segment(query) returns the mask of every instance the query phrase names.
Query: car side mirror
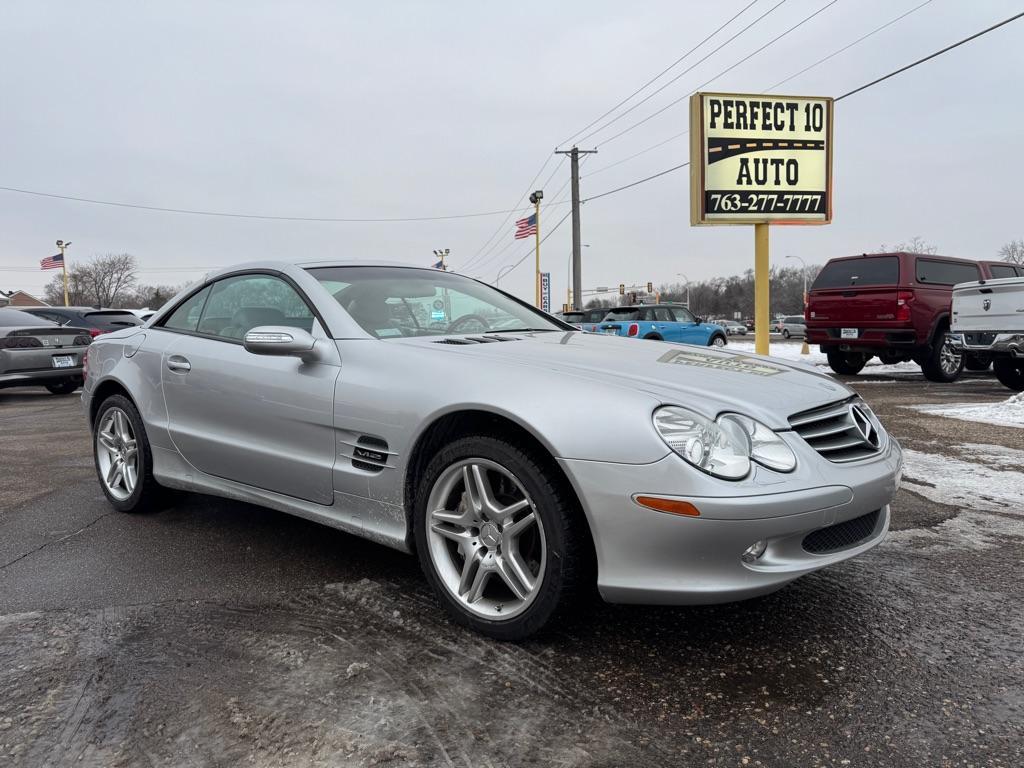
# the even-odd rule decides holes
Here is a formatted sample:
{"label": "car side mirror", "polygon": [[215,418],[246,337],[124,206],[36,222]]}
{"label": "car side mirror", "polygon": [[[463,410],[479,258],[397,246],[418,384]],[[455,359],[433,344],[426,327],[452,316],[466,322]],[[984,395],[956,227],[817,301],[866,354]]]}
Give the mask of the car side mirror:
{"label": "car side mirror", "polygon": [[310,333],[302,329],[284,326],[259,326],[248,331],[244,336],[243,344],[245,349],[252,354],[275,356],[290,356],[299,357],[308,362],[317,359],[316,341]]}

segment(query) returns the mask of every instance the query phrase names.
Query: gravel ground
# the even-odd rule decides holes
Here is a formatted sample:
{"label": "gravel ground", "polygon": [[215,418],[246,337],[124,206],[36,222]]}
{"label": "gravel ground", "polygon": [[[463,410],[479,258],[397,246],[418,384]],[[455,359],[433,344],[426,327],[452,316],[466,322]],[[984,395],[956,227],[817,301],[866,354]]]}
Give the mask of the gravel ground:
{"label": "gravel ground", "polygon": [[1024,628],[1020,602],[1024,557],[1024,514],[1020,508],[1024,431],[923,414],[907,405],[1005,401],[1008,392],[987,376],[971,375],[954,385],[929,385],[917,374],[852,379],[911,456],[888,541],[863,557],[810,576],[769,597],[726,606],[669,609],[591,605],[543,639],[517,645],[496,643],[451,626],[441,617],[412,558],[302,520],[233,502],[182,494],[165,512],[137,517],[110,512],[96,484],[77,396],[60,398],[26,389],[0,392],[0,765],[20,765],[585,766],[744,765],[1019,766],[1024,755]]}

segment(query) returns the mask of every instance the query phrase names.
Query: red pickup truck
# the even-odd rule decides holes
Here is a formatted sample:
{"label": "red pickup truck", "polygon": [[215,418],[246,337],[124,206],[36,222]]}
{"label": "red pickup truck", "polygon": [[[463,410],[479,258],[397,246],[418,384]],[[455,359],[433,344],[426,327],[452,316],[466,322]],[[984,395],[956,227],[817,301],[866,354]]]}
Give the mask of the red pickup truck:
{"label": "red pickup truck", "polygon": [[926,378],[938,382],[949,382],[957,379],[965,365],[970,369],[985,370],[991,361],[982,355],[962,354],[947,341],[953,284],[999,277],[1013,277],[1024,273],[1024,268],[1003,262],[979,261],[924,254],[898,252],[831,259],[818,275],[809,293],[805,314],[808,342],[819,344],[836,374],[856,375],[872,357],[877,356],[886,364],[912,360],[920,365]]}

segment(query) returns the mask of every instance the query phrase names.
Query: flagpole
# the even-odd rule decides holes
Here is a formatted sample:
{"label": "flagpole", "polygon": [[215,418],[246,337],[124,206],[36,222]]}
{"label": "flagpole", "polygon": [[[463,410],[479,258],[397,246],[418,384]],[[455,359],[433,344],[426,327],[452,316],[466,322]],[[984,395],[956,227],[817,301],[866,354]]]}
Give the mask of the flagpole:
{"label": "flagpole", "polygon": [[540,232],[540,202],[543,198],[543,191],[538,190],[530,194],[530,200],[535,206],[535,305],[538,309],[542,307],[541,283],[540,250],[541,237]]}
{"label": "flagpole", "polygon": [[57,245],[61,253],[61,258],[63,278],[64,302],[64,306],[66,307],[70,306],[69,302],[67,268],[65,253],[66,246],[71,244],[69,243],[65,244],[62,240],[58,240]]}

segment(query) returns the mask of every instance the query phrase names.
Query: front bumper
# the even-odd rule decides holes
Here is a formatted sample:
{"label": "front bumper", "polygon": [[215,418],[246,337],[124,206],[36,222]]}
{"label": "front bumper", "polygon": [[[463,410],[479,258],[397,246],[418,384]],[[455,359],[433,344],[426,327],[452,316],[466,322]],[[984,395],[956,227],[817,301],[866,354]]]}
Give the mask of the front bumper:
{"label": "front bumper", "polygon": [[[797,459],[805,464],[789,477],[759,469],[751,481],[740,484],[712,480],[722,494],[709,495],[705,476],[697,477],[698,493],[682,494],[678,489],[698,472],[672,454],[653,464],[630,465],[572,460],[560,461],[582,499],[593,535],[598,561],[598,587],[606,601],[620,603],[673,604],[719,603],[745,599],[772,592],[800,576],[860,554],[880,543],[889,529],[889,505],[896,492],[903,456],[897,443],[889,437],[884,451],[868,460],[849,464],[831,464],[805,445]],[[804,548],[804,538],[813,532],[872,514],[877,512],[870,530],[849,545],[818,554]],[[701,512],[700,517],[686,517],[654,511],[638,505],[630,498],[636,493],[673,497],[692,502]],[[743,562],[742,554],[758,540],[768,541],[764,554],[752,563]]]}
{"label": "front bumper", "polygon": [[959,352],[986,352],[998,355],[1008,355],[1012,357],[1024,358],[1024,331],[972,331],[949,333],[949,340],[954,349]]}

